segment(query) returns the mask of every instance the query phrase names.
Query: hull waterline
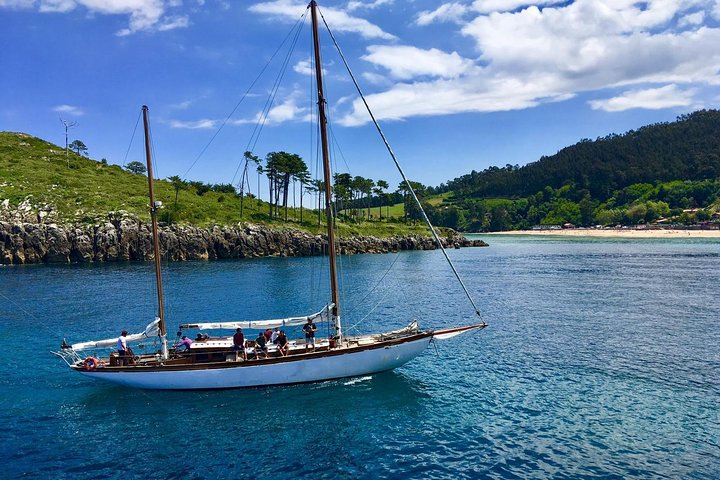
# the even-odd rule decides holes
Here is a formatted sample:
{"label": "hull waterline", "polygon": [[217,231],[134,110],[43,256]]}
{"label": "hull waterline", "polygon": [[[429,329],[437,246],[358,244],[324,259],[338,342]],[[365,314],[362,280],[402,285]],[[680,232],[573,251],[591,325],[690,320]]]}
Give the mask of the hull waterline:
{"label": "hull waterline", "polygon": [[131,387],[146,389],[170,390],[221,389],[279,385],[312,382],[371,374],[394,369],[403,365],[421,354],[427,347],[433,335],[424,336],[398,344],[391,344],[370,349],[359,349],[335,355],[310,354],[307,357],[272,363],[258,362],[240,362],[218,368],[192,369],[166,369],[158,368],[145,371],[141,369],[120,369],[113,371],[89,371],[77,370],[82,374],[91,378]]}

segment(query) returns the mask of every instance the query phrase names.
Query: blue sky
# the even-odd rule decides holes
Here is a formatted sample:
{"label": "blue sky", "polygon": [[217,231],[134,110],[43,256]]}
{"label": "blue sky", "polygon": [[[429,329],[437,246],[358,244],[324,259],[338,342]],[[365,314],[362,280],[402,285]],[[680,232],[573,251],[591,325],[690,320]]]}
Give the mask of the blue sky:
{"label": "blue sky", "polygon": [[[680,114],[720,105],[720,0],[604,0],[553,1],[487,0],[442,2],[427,0],[320,1],[320,6],[409,178],[431,186],[489,165],[526,164],[583,139],[619,133],[651,123],[674,120]],[[276,60],[231,117],[227,117],[306,8],[305,1],[127,0],[0,0],[0,65],[0,130],[21,131],[64,145],[64,130],[59,118],[78,124],[70,130],[70,140],[80,139],[88,146],[91,157],[119,164],[143,159],[140,132],[131,140],[142,103],[150,107],[158,177],[174,176],[214,183],[238,183],[237,170],[280,64]],[[360,105],[340,61],[324,35],[324,59],[336,169],[397,184],[400,180]],[[280,149],[302,155],[314,173],[318,163],[311,122],[310,31],[304,28],[253,152],[261,156]],[[227,123],[207,147],[225,119]]]}

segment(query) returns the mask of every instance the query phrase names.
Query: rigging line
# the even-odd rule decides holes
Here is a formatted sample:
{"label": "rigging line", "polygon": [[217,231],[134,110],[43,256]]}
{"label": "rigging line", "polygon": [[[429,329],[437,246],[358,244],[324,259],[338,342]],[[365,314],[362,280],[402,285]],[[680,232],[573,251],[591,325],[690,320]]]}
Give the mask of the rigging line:
{"label": "rigging line", "polygon": [[231,111],[223,121],[211,138],[198,155],[183,175],[183,178],[185,178],[202,156],[222,130],[248,95],[257,82],[262,76],[272,62],[275,57],[283,47],[292,33],[304,20],[307,14],[307,9],[293,26],[272,55],[244,93]]}
{"label": "rigging line", "polygon": [[[337,255],[336,259],[337,269],[337,279],[339,294],[342,298],[347,298],[345,286],[345,275],[344,273],[345,269],[343,255]],[[338,244],[342,237],[340,232],[338,219],[337,204],[333,203],[331,198],[330,205],[330,212],[332,219],[332,224],[336,237],[337,242],[335,246],[337,251]],[[332,141],[330,147],[332,153],[328,153],[330,157],[329,159],[331,168],[331,178],[328,180],[331,181],[335,174],[337,174],[335,149],[339,148],[336,141]],[[326,125],[330,125],[330,123],[326,113]]]}
{"label": "rigging line", "polygon": [[11,298],[4,294],[5,293],[0,292],[0,296],[7,302],[7,304],[15,306],[20,312],[34,319],[38,322],[41,327],[52,333],[61,337],[65,337],[65,334],[59,330],[52,328],[38,317],[30,312],[24,308],[18,303]]}
{"label": "rigging line", "polygon": [[[279,73],[275,80],[258,119],[246,145],[245,151],[254,151],[273,104],[281,82],[287,69],[291,55],[294,51],[306,17],[305,13],[294,27],[295,34],[287,53],[281,65]],[[242,162],[239,163],[231,182],[234,182]],[[244,167],[247,169],[247,159]]]}
{"label": "rigging line", "polygon": [[[262,111],[263,112],[257,123],[248,143],[246,149],[252,151],[257,144],[263,128],[273,104],[283,78],[287,70],[290,58],[296,47],[302,28],[301,23],[296,30],[290,46],[284,58],[277,76]],[[302,18],[304,24],[305,15]]]}
{"label": "rigging line", "polygon": [[[399,257],[399,250],[395,255],[395,257],[390,265],[382,276],[371,290],[366,293],[366,294],[360,301],[357,305],[363,304],[366,299],[373,293],[384,280],[385,278],[390,272],[397,261]],[[356,306],[355,308],[348,310],[347,314],[354,312],[358,307]]]}
{"label": "rigging line", "polygon": [[152,130],[152,125],[148,125],[148,131],[150,138],[150,144],[152,155],[153,171],[155,178],[153,180],[161,178],[157,173],[159,172],[157,161],[157,156],[155,151]]}
{"label": "rigging line", "polygon": [[134,129],[130,140],[130,144],[128,146],[123,162],[123,167],[125,167],[127,163],[127,159],[132,146],[137,129],[142,114],[142,110],[138,115]]}
{"label": "rigging line", "polygon": [[[157,157],[154,146],[154,140],[153,136],[152,125],[148,124],[148,132],[150,147],[152,155],[153,176],[159,171],[157,161]],[[155,281],[155,286],[154,291],[158,296],[161,289],[161,285]],[[157,231],[158,238],[157,240],[160,247],[160,231],[158,226],[158,233]],[[164,310],[166,302],[165,302],[163,297],[162,308]],[[159,215],[156,210],[156,218],[159,222]],[[156,207],[153,204],[148,206],[152,209]],[[158,306],[158,314],[159,316],[160,306]],[[150,219],[152,222],[152,213]],[[153,177],[153,181],[156,179]],[[162,258],[160,260],[162,263]]]}
{"label": "rigging line", "polygon": [[[285,74],[292,54],[296,47],[301,30],[300,19],[296,25],[295,35],[284,59],[279,72],[272,87],[268,97],[246,147],[246,151],[253,151],[256,146],[266,122],[275,99],[279,90],[280,85]],[[232,181],[233,183],[239,169],[239,164]],[[304,25],[304,19],[307,15],[303,15],[302,19]],[[246,167],[247,169],[247,160]]]}
{"label": "rigging line", "polygon": [[337,139],[334,134],[334,131],[331,124],[330,120],[328,118],[327,122],[330,135],[333,141],[333,150],[337,149],[344,164],[347,169],[347,173],[352,174],[351,168],[349,166],[342,150]]}
{"label": "rigging line", "polygon": [[254,137],[254,141],[251,150],[256,146],[262,131],[266,122],[275,99],[279,90],[280,85],[285,74],[292,54],[297,44],[299,36],[301,32],[301,28],[297,28],[295,36],[283,62],[279,73],[271,90],[271,93],[267,100],[260,119],[253,132],[251,139]]}
{"label": "rigging line", "polygon": [[[356,327],[366,320],[380,305],[384,303],[385,300],[390,294],[393,289],[387,288],[382,296],[368,312],[359,320],[348,329],[353,329],[357,332]],[[356,311],[357,307],[356,308],[351,311]],[[362,304],[362,301],[359,303]]]}
{"label": "rigging line", "polygon": [[[293,39],[275,81],[261,114],[246,145],[245,151],[254,151],[273,104],[283,78],[287,70],[291,55],[294,51],[306,17],[307,9],[305,14],[301,17],[293,28],[295,32]],[[249,160],[246,157],[241,183],[246,179]],[[239,161],[231,181],[231,185],[234,182],[243,161]],[[241,184],[241,190],[244,188]]]}
{"label": "rigging line", "polygon": [[468,290],[447,253],[435,229],[429,220],[415,192],[405,174],[380,126],[371,110],[361,89],[347,62],[347,61],[340,48],[322,13],[320,13],[326,28],[354,84],[371,118],[373,123],[381,137],[395,165],[409,190],[436,242],[448,263],[474,309],[477,316],[480,316],[480,312]]}

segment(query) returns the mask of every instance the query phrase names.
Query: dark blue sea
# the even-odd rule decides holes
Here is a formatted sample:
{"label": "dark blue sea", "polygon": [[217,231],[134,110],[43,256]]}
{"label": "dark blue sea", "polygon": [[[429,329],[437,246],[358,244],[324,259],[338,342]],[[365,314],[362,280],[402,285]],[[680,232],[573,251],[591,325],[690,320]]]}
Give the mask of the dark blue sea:
{"label": "dark blue sea", "polygon": [[[368,377],[283,387],[193,392],[140,391],[96,383],[72,372],[52,353],[65,337],[69,342],[114,337],[123,329],[139,331],[154,318],[155,294],[151,265],[139,263],[59,266],[0,266],[0,459],[0,478],[121,479],[310,478],[314,479],[637,478],[720,479],[720,242],[712,240],[607,240],[512,237],[491,237],[491,247],[449,251],[490,328],[432,345],[422,356],[398,370]],[[164,264],[167,319],[172,328],[187,321],[275,318],[318,311],[327,300],[324,258],[272,258],[235,261]],[[341,261],[344,322],[354,333],[400,328],[416,317],[426,329],[475,323],[474,314],[439,252],[405,252],[397,254],[344,256]]]}

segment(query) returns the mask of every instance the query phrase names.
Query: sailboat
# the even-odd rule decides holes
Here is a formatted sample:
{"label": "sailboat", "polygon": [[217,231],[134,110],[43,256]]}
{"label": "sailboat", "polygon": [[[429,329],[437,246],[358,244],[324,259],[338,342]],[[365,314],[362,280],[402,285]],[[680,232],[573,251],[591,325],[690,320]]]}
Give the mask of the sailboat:
{"label": "sailboat", "polygon": [[[383,333],[357,336],[346,335],[342,328],[341,309],[336,267],[337,259],[331,189],[331,173],[319,41],[317,3],[313,0],[307,5],[311,12],[315,61],[315,69],[325,192],[325,207],[330,277],[330,300],[319,312],[298,317],[241,322],[211,322],[180,325],[180,329],[233,330],[240,328],[261,330],[326,322],[330,325],[328,337],[317,339],[312,349],[306,340],[289,340],[286,351],[282,352],[273,343],[264,348],[251,341],[237,348],[232,336],[201,337],[182,351],[178,348],[169,348],[164,307],[157,213],[160,203],[155,200],[149,128],[149,115],[147,106],[142,107],[158,304],[157,317],[140,333],[125,336],[123,341],[130,345],[136,342],[154,342],[157,347],[154,353],[121,357],[115,349],[119,338],[68,344],[64,341],[60,351],[54,353],[62,358],[72,370],[90,378],[143,389],[182,390],[239,388],[314,382],[373,374],[394,369],[403,365],[420,355],[432,341],[451,338],[460,334],[485,328],[485,322],[442,330],[421,330],[415,320],[401,329]],[[444,248],[437,233],[426,215],[371,112],[372,118],[438,246],[443,253],[478,316],[479,312]],[[84,352],[103,350],[110,353],[105,356],[86,356]]]}

